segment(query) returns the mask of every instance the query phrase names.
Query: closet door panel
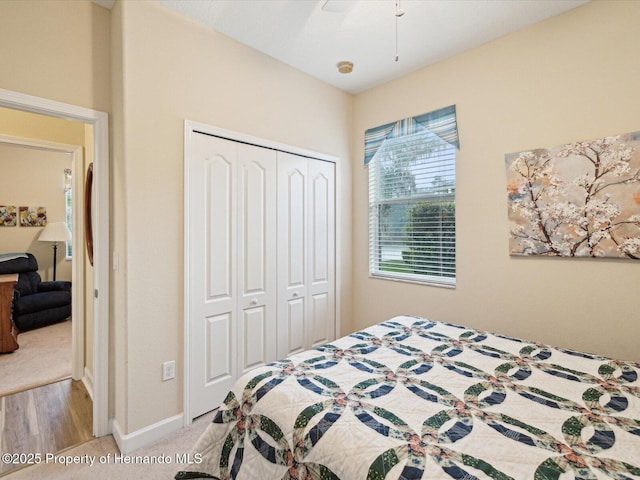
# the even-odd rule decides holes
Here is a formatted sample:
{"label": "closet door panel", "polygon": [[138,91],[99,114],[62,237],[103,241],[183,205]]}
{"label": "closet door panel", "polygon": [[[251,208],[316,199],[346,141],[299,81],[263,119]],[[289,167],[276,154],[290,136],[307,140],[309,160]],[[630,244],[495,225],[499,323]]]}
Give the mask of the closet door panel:
{"label": "closet door panel", "polygon": [[276,172],[277,164],[275,151],[243,144],[238,144],[238,236],[239,240],[238,265],[238,275],[239,305],[244,320],[238,324],[239,352],[239,375],[262,364],[276,360],[276,325],[277,291],[276,258],[274,254],[276,239]]}
{"label": "closet door panel", "polygon": [[306,266],[305,256],[306,252],[306,234],[305,230],[306,216],[305,208],[306,202],[306,175],[302,169],[294,167],[287,176],[286,181],[287,209],[285,221],[287,225],[288,250],[286,254],[287,260],[287,288],[292,289],[305,286]]}
{"label": "closet door panel", "polygon": [[310,196],[308,215],[309,219],[308,226],[309,250],[308,256],[309,268],[308,290],[310,299],[308,311],[307,348],[311,348],[335,339],[335,164],[327,162],[309,160],[309,182]]}
{"label": "closet door panel", "polygon": [[230,376],[232,371],[232,356],[230,355],[233,324],[232,320],[233,316],[232,312],[227,312],[222,314],[210,316],[206,318],[206,325],[205,334],[207,358],[206,359],[206,383],[211,384]]}
{"label": "closet door panel", "polygon": [[241,257],[243,266],[242,273],[242,292],[244,296],[251,294],[263,294],[267,291],[268,275],[267,247],[270,227],[269,223],[272,212],[268,210],[273,207],[273,202],[269,202],[269,195],[276,192],[268,183],[268,167],[255,160],[241,165],[241,183],[240,191],[242,196],[240,200],[241,210],[240,215],[241,223],[240,223],[242,243]]}
{"label": "closet door panel", "polygon": [[287,330],[281,333],[286,336],[287,356],[305,350],[306,346],[305,339],[305,329],[306,307],[304,298],[295,298],[287,301],[287,308],[286,312],[281,312],[286,315],[287,323]]}
{"label": "closet door panel", "polygon": [[230,301],[234,292],[233,283],[235,279],[232,271],[233,247],[235,220],[235,204],[233,200],[234,190],[233,185],[234,173],[232,160],[222,155],[215,155],[205,161],[205,219],[206,237],[205,252],[207,301],[213,303]]}
{"label": "closet door panel", "polygon": [[268,328],[267,314],[267,309],[264,305],[256,308],[248,308],[243,311],[243,339],[242,344],[244,348],[242,350],[243,357],[240,362],[244,370],[238,374],[242,374],[251,369],[259,366],[274,360],[269,357],[268,333],[266,329]]}
{"label": "closet door panel", "polygon": [[[329,282],[329,255],[330,251],[329,242],[330,229],[329,225],[329,211],[330,207],[329,190],[329,179],[322,174],[317,174],[311,177],[311,186],[312,200],[309,213],[310,223],[310,228],[309,237],[311,242],[310,249],[311,259],[310,280],[313,285]],[[316,167],[312,164],[311,168]]]}
{"label": "closet door panel", "polygon": [[311,301],[309,315],[309,338],[308,347],[312,348],[319,345],[333,340],[328,333],[328,328],[327,323],[333,316],[330,312],[331,299],[327,293],[318,293],[310,296]]}
{"label": "closet door panel", "polygon": [[202,134],[194,134],[188,171],[189,181],[189,222],[190,234],[188,247],[190,252],[190,338],[190,382],[191,414],[195,417],[210,410],[221,403],[235,378],[237,353],[236,342],[236,300],[237,280],[235,272],[236,252],[236,207],[235,196],[236,174],[235,165],[237,149],[235,143]]}
{"label": "closet door panel", "polygon": [[302,350],[305,346],[307,331],[307,265],[307,159],[278,151],[278,208],[277,217],[278,239],[278,339],[278,357],[283,357]]}

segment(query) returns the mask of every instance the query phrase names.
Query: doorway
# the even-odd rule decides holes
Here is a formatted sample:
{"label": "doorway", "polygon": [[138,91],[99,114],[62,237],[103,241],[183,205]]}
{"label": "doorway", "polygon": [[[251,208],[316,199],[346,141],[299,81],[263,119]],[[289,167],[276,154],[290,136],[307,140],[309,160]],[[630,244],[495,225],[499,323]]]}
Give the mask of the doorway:
{"label": "doorway", "polygon": [[[83,146],[91,142],[92,132],[89,130],[89,141],[85,141],[87,126],[33,114],[2,108],[0,112],[0,125],[4,125],[0,134],[1,169],[5,172],[3,187],[5,200],[24,205],[36,197],[40,202],[48,223],[59,224],[64,222],[72,232],[72,243],[56,242],[58,276],[53,273],[52,243],[39,241],[42,228],[20,226],[12,229],[6,228],[2,230],[3,243],[2,248],[5,252],[31,252],[34,256],[43,281],[59,280],[71,281],[72,307],[76,321],[47,328],[52,334],[37,330],[27,335],[33,346],[40,345],[38,349],[28,348],[28,353],[20,350],[11,359],[12,363],[24,364],[30,372],[14,371],[11,376],[14,381],[4,385],[3,392],[27,388],[52,381],[69,373],[74,380],[81,380],[86,375],[87,388],[91,391],[93,362],[85,357],[86,344],[92,341],[92,328],[90,324],[92,298],[86,294],[85,283],[89,288],[92,282],[85,282],[86,273],[82,234],[83,220],[81,194],[83,186],[84,159]],[[16,124],[10,131],[36,137],[51,136],[57,138],[74,140],[77,144],[64,144],[41,139],[3,135],[9,123]],[[71,348],[67,353],[62,347],[68,341]]]}
{"label": "doorway", "polygon": [[[97,437],[107,435],[110,431],[108,411],[108,365],[109,331],[108,327],[109,311],[109,161],[108,138],[108,117],[106,113],[11,91],[0,89],[0,106],[4,107],[92,125],[94,130],[93,155],[93,199],[91,203],[93,223],[93,333],[93,434]],[[79,245],[85,245],[83,240]]]}

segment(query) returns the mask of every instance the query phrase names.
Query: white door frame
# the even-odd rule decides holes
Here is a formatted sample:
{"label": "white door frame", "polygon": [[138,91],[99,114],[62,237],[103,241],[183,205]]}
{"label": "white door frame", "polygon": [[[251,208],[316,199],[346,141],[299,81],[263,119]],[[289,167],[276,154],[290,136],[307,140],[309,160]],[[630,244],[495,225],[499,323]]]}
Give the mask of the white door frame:
{"label": "white door frame", "polygon": [[184,353],[183,360],[184,364],[183,381],[183,418],[185,427],[191,425],[192,421],[190,410],[190,391],[189,384],[191,371],[190,362],[190,341],[191,329],[190,325],[191,313],[190,296],[192,287],[190,267],[191,263],[189,247],[191,238],[191,227],[189,223],[190,197],[189,165],[191,160],[192,137],[194,133],[204,133],[239,142],[276,150],[335,163],[336,167],[336,231],[335,260],[336,264],[335,275],[335,335],[337,339],[341,330],[340,305],[340,298],[341,278],[339,265],[341,260],[340,244],[341,232],[341,202],[340,185],[341,179],[338,166],[338,157],[272,141],[237,132],[192,121],[185,120],[184,129],[184,244],[184,282],[183,300],[184,312]]}
{"label": "white door frame", "polygon": [[107,113],[73,105],[6,90],[0,88],[0,106],[93,125],[94,129],[94,178],[93,193],[95,209],[93,213],[94,232],[94,330],[93,349],[94,353],[93,404],[93,435],[99,437],[111,433],[109,421],[108,399],[109,373],[109,259],[109,148],[108,117]]}
{"label": "white door frame", "polygon": [[[17,146],[44,151],[69,154],[72,160],[73,180],[73,192],[83,192],[83,176],[77,173],[83,172],[83,147],[78,145],[71,145],[28,138],[0,135],[0,145]],[[85,330],[84,315],[81,315],[82,321],[72,322],[72,379],[81,380],[84,375],[84,334]],[[84,276],[84,257],[83,250],[79,248],[73,258],[72,271],[72,312],[84,312],[84,290],[82,281]],[[76,195],[73,208],[73,223],[72,242],[74,246],[84,245],[84,223],[82,202],[77,201]]]}

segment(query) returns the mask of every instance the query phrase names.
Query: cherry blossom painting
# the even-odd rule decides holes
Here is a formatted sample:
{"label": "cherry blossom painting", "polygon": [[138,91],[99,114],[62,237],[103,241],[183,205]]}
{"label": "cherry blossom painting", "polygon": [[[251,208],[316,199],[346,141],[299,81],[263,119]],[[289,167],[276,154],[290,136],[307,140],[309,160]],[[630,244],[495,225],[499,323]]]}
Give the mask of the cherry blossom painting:
{"label": "cherry blossom painting", "polygon": [[515,255],[536,255],[570,257],[613,257],[640,260],[640,131],[626,134],[572,143],[560,146],[506,154],[508,209],[510,227],[510,254]]}

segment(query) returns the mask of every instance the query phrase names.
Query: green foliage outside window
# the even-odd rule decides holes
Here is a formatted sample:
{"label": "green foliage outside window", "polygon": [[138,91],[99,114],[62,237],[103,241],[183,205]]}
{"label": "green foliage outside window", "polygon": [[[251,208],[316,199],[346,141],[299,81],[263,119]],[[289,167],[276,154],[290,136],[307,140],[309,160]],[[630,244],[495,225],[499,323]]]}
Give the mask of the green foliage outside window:
{"label": "green foliage outside window", "polygon": [[413,273],[422,274],[427,270],[429,274],[447,277],[455,277],[455,202],[438,203],[422,202],[413,206],[408,210],[405,229],[408,240],[407,244],[408,248],[401,253],[405,263],[414,266]]}

